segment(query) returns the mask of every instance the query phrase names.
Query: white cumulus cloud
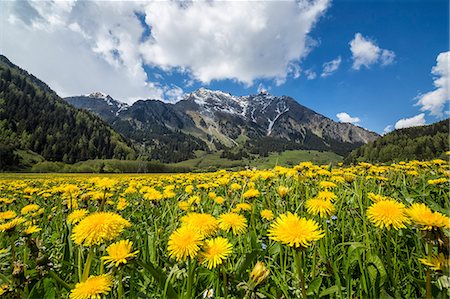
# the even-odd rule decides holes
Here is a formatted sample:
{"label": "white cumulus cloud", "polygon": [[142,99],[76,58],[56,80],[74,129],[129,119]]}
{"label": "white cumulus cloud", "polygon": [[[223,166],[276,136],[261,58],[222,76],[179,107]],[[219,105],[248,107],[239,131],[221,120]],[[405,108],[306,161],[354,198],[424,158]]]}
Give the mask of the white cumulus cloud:
{"label": "white cumulus cloud", "polygon": [[360,33],[356,33],[353,40],[350,41],[350,49],[352,53],[353,64],[352,68],[356,70],[360,70],[363,65],[368,69],[371,65],[379,63],[382,65],[387,65],[393,63],[395,59],[395,53],[390,50],[380,48],[374,41],[370,39],[365,37]]}
{"label": "white cumulus cloud", "polygon": [[408,118],[404,118],[397,121],[395,125],[395,129],[407,128],[409,127],[422,126],[426,124],[425,115],[426,114],[422,113],[415,116]]}
{"label": "white cumulus cloud", "polygon": [[330,61],[323,64],[323,70],[321,76],[322,77],[327,77],[337,71],[341,63],[341,56],[340,56],[335,59]]}
{"label": "white cumulus cloud", "polygon": [[310,50],[312,44],[308,35],[319,18],[329,5],[329,0],[301,0],[294,1],[195,1],[182,5],[177,1],[163,2],[151,2],[145,7],[146,21],[151,28],[151,38],[139,47],[146,63],[167,70],[175,70],[188,72],[195,79],[207,84],[213,80],[232,79],[251,86],[256,78],[275,79],[277,85],[284,83],[287,76],[298,77],[300,73],[300,62]]}
{"label": "white cumulus cloud", "polygon": [[22,0],[18,1],[0,1],[0,52],[17,64],[45,81],[62,96],[82,94],[98,90],[109,94],[115,98],[131,102],[137,99],[150,98],[173,100],[174,91],[160,78],[147,74],[146,67],[154,67],[170,73],[180,72],[187,77],[186,86],[193,84],[194,80],[207,84],[213,80],[232,79],[250,86],[258,78],[273,79],[277,85],[284,83],[288,77],[297,78],[300,74],[302,60],[317,43],[308,36],[314,25],[329,6],[331,0],[253,1],[249,2],[229,1],[85,1],[77,0],[55,1]]}
{"label": "white cumulus cloud", "polygon": [[336,116],[340,122],[347,123],[351,123],[356,124],[360,122],[360,118],[358,117],[351,117],[348,113],[344,112],[339,112],[341,113],[336,114]]}
{"label": "white cumulus cloud", "polygon": [[144,30],[134,13],[140,6],[134,2],[116,2],[112,3],[104,1],[93,2],[89,1],[24,1],[0,1],[0,28],[1,34],[0,51],[14,63],[25,69],[44,81],[61,96],[85,94],[95,91],[102,91],[117,99],[129,102],[139,99],[154,98],[159,99],[163,98],[163,88],[157,83],[148,81],[137,46]]}
{"label": "white cumulus cloud", "polygon": [[420,111],[428,111],[431,115],[438,116],[442,116],[444,111],[445,106],[450,100],[450,78],[449,74],[450,62],[450,52],[443,52],[438,55],[436,65],[432,69],[431,73],[435,76],[434,81],[435,90],[422,94],[417,97],[418,99],[417,105],[421,106]]}

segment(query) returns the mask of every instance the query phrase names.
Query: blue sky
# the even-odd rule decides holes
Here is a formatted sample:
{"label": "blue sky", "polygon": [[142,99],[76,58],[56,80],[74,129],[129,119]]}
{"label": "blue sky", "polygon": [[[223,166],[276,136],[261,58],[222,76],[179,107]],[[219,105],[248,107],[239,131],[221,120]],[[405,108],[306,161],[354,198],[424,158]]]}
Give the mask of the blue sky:
{"label": "blue sky", "polygon": [[155,98],[173,102],[199,87],[222,90],[237,95],[253,94],[264,88],[274,95],[289,95],[300,103],[334,120],[351,122],[379,133],[383,130],[435,122],[448,116],[449,88],[449,4],[447,0],[412,1],[354,1],[302,0],[297,3],[287,1],[279,2],[198,2],[183,4],[146,2],[70,1],[49,2],[5,1],[1,3],[0,53],[44,80],[62,96],[87,93],[98,90],[110,94],[117,99],[129,102],[142,98]]}

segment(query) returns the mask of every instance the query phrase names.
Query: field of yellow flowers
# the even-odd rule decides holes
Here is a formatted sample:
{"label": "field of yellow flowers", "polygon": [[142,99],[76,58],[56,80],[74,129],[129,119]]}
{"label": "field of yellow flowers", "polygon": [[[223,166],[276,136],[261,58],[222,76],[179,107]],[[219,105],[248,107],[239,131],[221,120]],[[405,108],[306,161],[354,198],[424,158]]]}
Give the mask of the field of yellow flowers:
{"label": "field of yellow flowers", "polygon": [[291,168],[276,167],[271,170],[162,175],[59,175],[5,174],[0,177],[0,298],[64,298],[77,299],[102,298],[448,298],[450,293],[449,262],[449,166],[447,161],[434,160],[426,162],[415,161],[382,166],[361,163],[353,167],[317,166],[307,162]]}

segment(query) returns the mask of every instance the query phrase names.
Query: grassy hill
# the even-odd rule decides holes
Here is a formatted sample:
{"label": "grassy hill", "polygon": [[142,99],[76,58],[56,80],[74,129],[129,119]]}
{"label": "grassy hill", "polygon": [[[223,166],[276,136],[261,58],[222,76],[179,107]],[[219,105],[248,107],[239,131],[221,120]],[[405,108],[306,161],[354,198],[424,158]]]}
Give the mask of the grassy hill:
{"label": "grassy hill", "polygon": [[362,161],[366,162],[379,163],[413,160],[428,160],[444,156],[444,153],[449,150],[449,123],[450,119],[447,119],[430,125],[424,126],[414,127],[396,130],[351,152],[345,159],[345,163],[356,163]]}
{"label": "grassy hill", "polygon": [[21,167],[40,156],[49,161],[59,161],[70,163],[91,159],[108,159],[115,158],[119,159],[134,158],[134,152],[130,143],[113,130],[98,117],[83,110],[77,109],[71,106],[64,101],[42,81],[12,63],[5,57],[0,55],[0,170]]}

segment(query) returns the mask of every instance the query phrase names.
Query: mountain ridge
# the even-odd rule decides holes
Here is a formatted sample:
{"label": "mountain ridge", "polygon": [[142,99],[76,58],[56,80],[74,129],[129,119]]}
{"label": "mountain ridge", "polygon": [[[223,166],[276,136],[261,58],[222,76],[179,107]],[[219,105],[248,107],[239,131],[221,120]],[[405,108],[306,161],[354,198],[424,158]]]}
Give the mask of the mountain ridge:
{"label": "mountain ridge", "polygon": [[289,96],[276,96],[265,93],[243,96],[235,96],[222,91],[213,91],[205,88],[201,88],[186,95],[183,99],[175,103],[167,103],[151,99],[138,101],[120,110],[118,106],[112,109],[103,99],[101,107],[97,107],[99,100],[81,96],[65,98],[65,100],[76,107],[86,109],[101,116],[114,128],[122,134],[139,143],[153,141],[151,147],[155,148],[156,144],[161,144],[160,137],[147,132],[172,133],[185,140],[194,140],[193,150],[215,151],[243,147],[248,149],[255,140],[264,140],[268,137],[283,140],[291,144],[288,148],[297,149],[308,149],[331,150],[342,155],[363,144],[376,139],[379,135],[352,124],[336,122],[302,105]]}

